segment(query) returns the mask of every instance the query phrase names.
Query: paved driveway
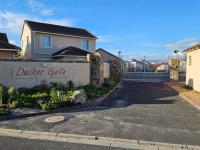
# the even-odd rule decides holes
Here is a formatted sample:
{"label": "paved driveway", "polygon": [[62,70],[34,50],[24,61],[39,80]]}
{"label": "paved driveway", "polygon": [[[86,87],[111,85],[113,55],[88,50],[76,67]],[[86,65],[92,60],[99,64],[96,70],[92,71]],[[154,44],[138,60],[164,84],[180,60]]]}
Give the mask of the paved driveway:
{"label": "paved driveway", "polygon": [[124,138],[130,139],[172,143],[200,145],[200,113],[195,109],[179,97],[178,93],[163,83],[146,83],[128,82],[124,82],[121,87],[114,92],[108,97],[100,105],[89,108],[82,109],[76,112],[53,114],[56,115],[61,115],[65,116],[65,120],[57,123],[47,123],[43,120],[51,115],[27,118],[0,122],[0,127],[9,128],[43,131],[58,132],[89,135],[105,136],[109,137]]}

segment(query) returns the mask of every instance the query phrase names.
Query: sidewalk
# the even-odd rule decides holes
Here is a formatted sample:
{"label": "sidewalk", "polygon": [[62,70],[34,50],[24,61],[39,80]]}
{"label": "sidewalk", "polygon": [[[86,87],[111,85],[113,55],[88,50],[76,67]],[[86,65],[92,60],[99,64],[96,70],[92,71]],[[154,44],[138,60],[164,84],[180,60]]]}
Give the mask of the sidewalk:
{"label": "sidewalk", "polygon": [[165,84],[169,86],[178,92],[181,97],[192,105],[199,110],[200,110],[200,93],[197,92],[192,90],[187,89],[183,87],[185,85],[182,83],[177,82],[173,81],[169,81],[171,82],[168,82]]}

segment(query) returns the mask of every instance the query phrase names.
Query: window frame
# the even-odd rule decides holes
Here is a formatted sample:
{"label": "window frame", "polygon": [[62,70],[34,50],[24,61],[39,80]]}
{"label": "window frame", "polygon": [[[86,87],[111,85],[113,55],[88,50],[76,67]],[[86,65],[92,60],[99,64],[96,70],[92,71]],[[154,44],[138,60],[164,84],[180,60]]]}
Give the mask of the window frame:
{"label": "window frame", "polygon": [[[40,47],[45,49],[52,48],[52,35],[46,34],[41,34],[40,37]],[[44,37],[50,37],[50,46],[44,47],[43,46],[43,40],[42,42],[43,38]]]}
{"label": "window frame", "polygon": [[[90,49],[90,40],[88,39],[82,39],[81,42],[81,48],[84,50],[89,51]],[[84,46],[84,41],[88,41],[88,49],[86,49],[82,46]]]}

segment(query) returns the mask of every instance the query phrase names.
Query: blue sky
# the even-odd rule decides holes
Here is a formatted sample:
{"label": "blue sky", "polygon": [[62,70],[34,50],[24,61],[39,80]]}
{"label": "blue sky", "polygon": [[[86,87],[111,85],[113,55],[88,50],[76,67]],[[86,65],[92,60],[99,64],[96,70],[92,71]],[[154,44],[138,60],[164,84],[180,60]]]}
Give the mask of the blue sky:
{"label": "blue sky", "polygon": [[122,0],[0,0],[0,32],[7,32],[10,42],[20,45],[20,41],[21,27],[24,19],[34,20],[39,21],[84,28],[87,29],[98,37],[97,44],[97,48],[103,48],[115,54],[120,50],[124,59],[132,59],[130,58],[142,59],[144,55],[149,60],[166,60],[174,49],[183,49],[199,42],[200,36],[200,13],[199,8],[200,4],[200,0]]}

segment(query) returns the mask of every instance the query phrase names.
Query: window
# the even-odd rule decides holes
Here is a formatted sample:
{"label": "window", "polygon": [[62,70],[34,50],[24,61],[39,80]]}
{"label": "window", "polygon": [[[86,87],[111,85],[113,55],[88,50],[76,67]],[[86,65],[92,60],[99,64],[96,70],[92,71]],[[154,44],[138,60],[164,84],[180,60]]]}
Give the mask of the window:
{"label": "window", "polygon": [[85,50],[89,50],[89,40],[85,39],[83,39],[82,42],[82,49]]}
{"label": "window", "polygon": [[192,65],[192,56],[189,56],[189,65]]}
{"label": "window", "polygon": [[52,46],[52,42],[51,35],[41,35],[40,40],[41,49],[42,48],[51,48]]}

